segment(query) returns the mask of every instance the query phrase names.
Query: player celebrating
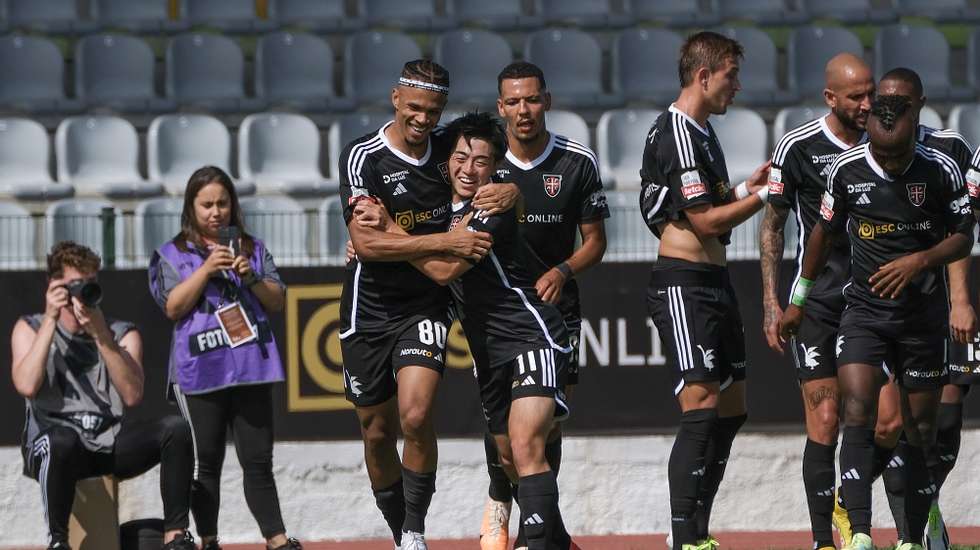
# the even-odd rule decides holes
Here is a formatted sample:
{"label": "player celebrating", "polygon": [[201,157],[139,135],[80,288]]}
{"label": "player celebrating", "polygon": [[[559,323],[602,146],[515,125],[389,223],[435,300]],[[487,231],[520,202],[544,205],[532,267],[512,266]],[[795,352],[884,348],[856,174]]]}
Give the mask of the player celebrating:
{"label": "player celebrating", "polygon": [[834,235],[846,229],[851,247],[851,281],[845,288],[846,305],[838,336],[838,377],[844,405],[844,430],[840,461],[844,497],[854,535],[847,549],[872,550],[870,533],[874,422],[878,391],[885,378],[882,365],[888,363],[900,384],[908,448],[906,457],[908,537],[900,550],[920,548],[932,491],[925,450],[931,444],[940,389],[947,375],[941,352],[947,332],[948,313],[941,297],[945,291],[941,266],[969,254],[973,224],[962,176],[953,160],[937,150],[916,143],[917,123],[910,97],[893,95],[876,98],[868,124],[869,144],[860,145],[839,156],[832,166],[820,211],[821,219],[807,242],[801,276],[794,287],[792,299],[780,323],[780,336],[785,339],[797,333],[809,291],[826,263]]}
{"label": "player celebrating", "polygon": [[659,259],[654,266],[647,298],[650,313],[668,352],[670,362],[675,366],[675,393],[683,413],[668,465],[673,546],[675,550],[709,549],[718,544],[707,534],[711,505],[723,476],[733,439],[746,418],[744,394],[745,364],[744,335],[736,297],[727,275],[725,246],[729,243],[731,230],[757,212],[765,202],[768,161],[747,180],[731,190],[721,147],[707,119],[712,114],[724,114],[739,88],[738,73],[742,47],[735,41],[710,31],[691,35],[682,46],[678,70],[682,89],[676,102],[658,118],[647,139],[643,159],[640,205],[646,224],[660,240]]}

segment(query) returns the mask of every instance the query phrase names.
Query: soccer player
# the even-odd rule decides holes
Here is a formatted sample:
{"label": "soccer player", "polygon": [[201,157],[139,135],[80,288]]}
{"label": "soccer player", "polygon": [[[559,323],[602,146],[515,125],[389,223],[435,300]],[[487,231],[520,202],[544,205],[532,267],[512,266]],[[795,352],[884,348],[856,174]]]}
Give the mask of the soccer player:
{"label": "soccer player", "polygon": [[744,391],[745,369],[744,333],[735,294],[728,277],[725,246],[729,243],[732,228],[748,219],[763,206],[767,192],[768,161],[755,171],[748,181],[731,188],[720,144],[707,118],[713,114],[724,114],[739,89],[738,72],[743,49],[738,42],[710,31],[689,36],[682,47],[679,64],[681,91],[676,101],[658,118],[648,136],[643,158],[640,206],[647,225],[660,240],[659,257],[653,268],[647,298],[649,310],[674,368],[674,391],[683,413],[668,465],[673,546],[675,550],[709,549],[717,544],[708,533],[711,505],[721,482],[734,437],[746,419]]}
{"label": "soccer player", "polygon": [[[449,72],[427,59],[407,62],[391,94],[395,120],[347,145],[340,159],[341,195],[346,203],[344,214],[357,257],[348,264],[341,305],[341,345],[347,398],[355,405],[365,446],[365,460],[376,501],[393,534],[395,544],[405,550],[424,549],[424,520],[435,486],[437,447],[431,412],[436,389],[443,372],[448,319],[448,293],[413,268],[406,260],[440,252],[477,260],[483,257],[492,243],[487,232],[441,232],[449,220],[451,195],[446,168],[448,144],[433,131],[445,106],[449,89]],[[381,201],[408,235],[393,235],[351,221],[354,209],[361,200]],[[484,209],[511,207],[519,195],[515,185],[493,185],[480,194]],[[399,426],[405,438],[403,457],[399,462],[396,441]]]}
{"label": "soccer player", "polygon": [[[519,218],[523,235],[529,245],[526,268],[536,281],[534,287],[543,301],[556,305],[563,315],[573,350],[568,363],[567,398],[578,381],[578,346],[581,318],[578,284],[574,277],[601,260],[606,247],[604,220],[609,213],[594,153],[585,145],[547,131],[544,114],[550,109],[551,100],[541,68],[527,62],[515,62],[504,68],[498,76],[498,113],[506,123],[508,150],[497,169],[498,180],[515,182],[521,190],[524,201],[524,211]],[[492,436],[488,432],[486,445],[490,487],[480,533],[481,550],[504,550],[508,543],[508,527],[512,494],[511,483],[500,464]],[[546,451],[551,468],[558,474],[561,453],[561,431],[558,423],[547,442]],[[581,235],[581,247],[575,249],[576,231]],[[523,538],[519,532],[516,547],[522,547]]]}
{"label": "soccer player", "polygon": [[851,280],[845,287],[846,304],[838,334],[838,377],[843,404],[844,426],[841,453],[842,489],[854,535],[846,549],[872,550],[870,533],[872,472],[874,455],[874,419],[879,389],[886,379],[882,365],[888,363],[900,385],[905,434],[908,442],[905,466],[908,486],[905,503],[909,537],[899,550],[920,549],[933,489],[926,463],[926,449],[932,444],[940,390],[947,377],[943,354],[948,327],[942,266],[969,254],[974,223],[960,169],[949,156],[916,142],[918,122],[910,96],[888,95],[875,99],[867,126],[869,142],[842,153],[832,165],[820,211],[821,218],[807,242],[800,276],[794,286],[792,299],[780,322],[780,335],[784,340],[797,333],[809,292],[826,263],[835,235],[846,231],[851,248]]}

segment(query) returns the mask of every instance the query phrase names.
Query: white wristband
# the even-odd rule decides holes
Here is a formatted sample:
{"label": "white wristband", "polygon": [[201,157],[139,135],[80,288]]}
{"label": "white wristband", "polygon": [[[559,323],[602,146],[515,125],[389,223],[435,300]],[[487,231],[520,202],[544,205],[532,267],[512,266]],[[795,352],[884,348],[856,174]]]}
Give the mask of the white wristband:
{"label": "white wristband", "polygon": [[764,186],[761,190],[756,193],[759,198],[763,204],[766,204],[768,200],[769,189],[768,186]]}
{"label": "white wristband", "polygon": [[748,190],[748,185],[746,181],[743,181],[735,187],[735,196],[737,200],[741,200],[749,196],[751,194]]}

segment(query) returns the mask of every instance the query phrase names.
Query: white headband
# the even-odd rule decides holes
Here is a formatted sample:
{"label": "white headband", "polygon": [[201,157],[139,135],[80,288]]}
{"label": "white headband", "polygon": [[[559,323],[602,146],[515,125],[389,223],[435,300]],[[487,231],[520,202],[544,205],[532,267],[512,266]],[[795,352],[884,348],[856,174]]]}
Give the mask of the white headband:
{"label": "white headband", "polygon": [[411,79],[400,77],[398,81],[399,85],[414,87],[447,95],[450,91],[448,86]]}

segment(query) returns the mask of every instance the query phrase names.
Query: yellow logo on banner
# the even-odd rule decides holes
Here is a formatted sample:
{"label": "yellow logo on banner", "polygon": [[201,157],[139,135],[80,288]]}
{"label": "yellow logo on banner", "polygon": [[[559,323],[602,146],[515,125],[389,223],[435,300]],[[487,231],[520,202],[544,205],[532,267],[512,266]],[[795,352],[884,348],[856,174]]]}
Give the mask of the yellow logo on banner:
{"label": "yellow logo on banner", "polygon": [[[287,396],[287,407],[290,412],[343,410],[353,408],[352,404],[345,399],[344,388],[343,360],[340,343],[340,300],[343,284],[326,284],[322,285],[294,285],[287,288],[286,304]],[[464,334],[458,323],[454,323],[449,332],[446,354],[447,367],[467,370],[472,367],[472,361]],[[302,384],[305,379],[311,383]]]}

